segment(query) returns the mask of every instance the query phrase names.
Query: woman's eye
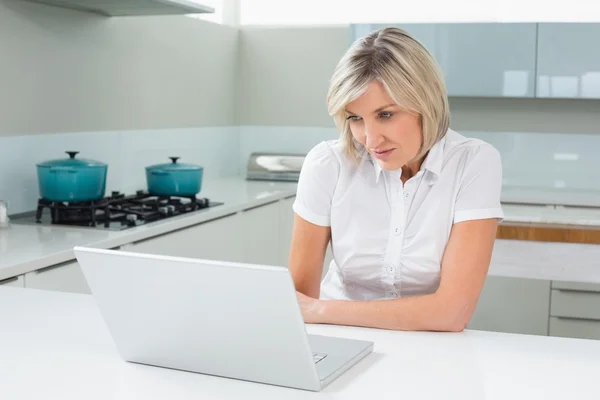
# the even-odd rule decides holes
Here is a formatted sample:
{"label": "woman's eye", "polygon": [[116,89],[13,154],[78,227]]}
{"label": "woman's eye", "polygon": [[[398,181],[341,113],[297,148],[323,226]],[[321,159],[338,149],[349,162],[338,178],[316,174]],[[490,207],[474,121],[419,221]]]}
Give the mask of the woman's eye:
{"label": "woman's eye", "polygon": [[360,117],[358,116],[350,115],[346,117],[346,120],[355,121],[359,121],[360,119]]}
{"label": "woman's eye", "polygon": [[379,114],[379,118],[384,119],[388,119],[394,114],[391,112],[383,112]]}

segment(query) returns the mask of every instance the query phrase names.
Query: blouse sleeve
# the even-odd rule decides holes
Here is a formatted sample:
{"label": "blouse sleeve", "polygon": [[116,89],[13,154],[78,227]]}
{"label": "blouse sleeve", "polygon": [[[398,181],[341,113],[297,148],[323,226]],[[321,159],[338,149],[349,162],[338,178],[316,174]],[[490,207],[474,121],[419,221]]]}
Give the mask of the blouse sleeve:
{"label": "blouse sleeve", "polygon": [[328,142],[322,142],[309,151],[304,161],[300,174],[297,190],[296,198],[293,205],[294,212],[307,221],[316,225],[325,226],[330,226],[330,215],[332,200],[339,174],[340,168],[339,162],[332,150]]}
{"label": "blouse sleeve", "polygon": [[497,218],[502,220],[504,216],[500,201],[502,182],[502,166],[500,154],[493,146],[483,142],[479,147],[475,148],[473,152],[469,154],[470,160],[468,160],[461,181],[455,205],[454,219],[454,223],[470,220]]}

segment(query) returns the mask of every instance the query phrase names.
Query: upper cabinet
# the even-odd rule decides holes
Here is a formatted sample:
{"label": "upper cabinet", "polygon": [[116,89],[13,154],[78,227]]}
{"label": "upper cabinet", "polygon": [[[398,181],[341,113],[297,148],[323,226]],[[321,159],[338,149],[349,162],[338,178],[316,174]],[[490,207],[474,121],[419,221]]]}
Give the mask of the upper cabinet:
{"label": "upper cabinet", "polygon": [[130,16],[153,15],[174,15],[200,13],[214,13],[214,8],[205,6],[194,0],[26,0],[31,2],[88,12],[108,16]]}
{"label": "upper cabinet", "polygon": [[449,96],[500,97],[534,98],[535,75],[536,23],[505,23],[501,24],[483,23],[436,24],[436,43],[434,55],[438,61],[444,73]]}
{"label": "upper cabinet", "polygon": [[422,43],[435,57],[443,71],[449,96],[480,97],[512,97],[531,98],[535,96],[536,23],[508,23],[504,24],[484,23],[452,23],[424,24],[416,23],[414,24],[375,24],[354,28],[355,37],[363,36],[370,31],[387,26],[394,26],[405,30]]}
{"label": "upper cabinet", "polygon": [[600,37],[600,24],[588,23],[539,23],[537,55],[538,63],[536,96],[544,98],[600,98],[600,53],[597,42]]}
{"label": "upper cabinet", "polygon": [[600,23],[425,23],[421,24],[363,24],[352,26],[352,40],[361,37],[373,30],[388,26],[395,26],[406,30],[427,47],[439,63],[444,73],[449,96],[480,97],[553,98],[579,98],[600,99],[600,52],[595,51],[595,40],[600,37]]}

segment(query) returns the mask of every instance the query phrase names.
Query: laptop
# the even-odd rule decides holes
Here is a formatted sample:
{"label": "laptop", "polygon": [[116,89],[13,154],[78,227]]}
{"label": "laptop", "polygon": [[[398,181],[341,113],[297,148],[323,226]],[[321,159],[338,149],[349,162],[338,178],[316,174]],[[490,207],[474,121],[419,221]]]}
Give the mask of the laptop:
{"label": "laptop", "polygon": [[319,391],[373,351],[373,342],[307,334],[290,272],[288,268],[238,263],[142,254],[120,251],[75,247],[75,254],[107,327],[122,358],[130,362],[312,391]]}

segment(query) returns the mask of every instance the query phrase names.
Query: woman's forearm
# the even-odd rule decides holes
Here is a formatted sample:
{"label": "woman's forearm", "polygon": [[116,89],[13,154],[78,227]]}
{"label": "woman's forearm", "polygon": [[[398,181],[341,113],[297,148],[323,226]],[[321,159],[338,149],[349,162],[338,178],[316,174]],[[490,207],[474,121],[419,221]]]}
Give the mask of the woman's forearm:
{"label": "woman's forearm", "polygon": [[323,300],[315,307],[314,322],[319,323],[358,326],[396,330],[458,331],[462,331],[465,327],[470,316],[463,308],[436,293],[429,295],[389,300],[366,301]]}

